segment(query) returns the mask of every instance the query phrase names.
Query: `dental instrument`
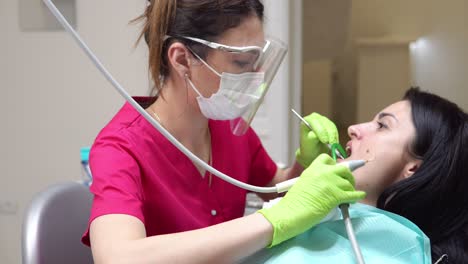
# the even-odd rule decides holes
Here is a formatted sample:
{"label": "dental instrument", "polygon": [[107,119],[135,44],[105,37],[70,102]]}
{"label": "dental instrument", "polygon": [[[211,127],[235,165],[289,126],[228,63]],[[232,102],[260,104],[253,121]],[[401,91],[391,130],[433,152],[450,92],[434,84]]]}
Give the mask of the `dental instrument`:
{"label": "dental instrument", "polygon": [[[307,126],[310,130],[314,130],[313,129],[309,123],[297,112],[293,109],[291,107],[291,111]],[[343,155],[337,150],[339,149],[334,149],[331,144],[327,144],[327,145],[331,151],[335,151],[336,154],[339,158],[344,159]]]}

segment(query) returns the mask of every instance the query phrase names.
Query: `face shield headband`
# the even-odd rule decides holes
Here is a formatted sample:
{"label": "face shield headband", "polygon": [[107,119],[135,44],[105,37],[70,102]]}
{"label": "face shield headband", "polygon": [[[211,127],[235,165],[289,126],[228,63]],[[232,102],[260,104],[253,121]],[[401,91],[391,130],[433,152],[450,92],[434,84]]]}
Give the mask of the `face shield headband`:
{"label": "face shield headband", "polygon": [[[243,110],[240,116],[230,120],[231,131],[235,135],[241,136],[247,131],[272,82],[287,52],[287,45],[275,38],[270,37],[265,40],[265,44],[263,47],[255,46],[246,46],[242,47],[238,46],[231,46],[191,37],[175,37],[178,38],[184,38],[204,45],[213,49],[219,50],[231,53],[251,53],[256,54],[256,59],[252,68],[255,73],[263,73],[264,77],[262,83],[256,83],[254,88],[252,90],[252,84],[248,83],[244,86],[249,95],[253,95],[257,98],[256,102],[251,104]],[[229,100],[236,104],[245,104],[243,99],[247,98],[244,95],[241,87],[236,94],[238,96],[230,96]],[[234,75],[222,71],[221,75]],[[171,37],[166,35],[166,39]]]}

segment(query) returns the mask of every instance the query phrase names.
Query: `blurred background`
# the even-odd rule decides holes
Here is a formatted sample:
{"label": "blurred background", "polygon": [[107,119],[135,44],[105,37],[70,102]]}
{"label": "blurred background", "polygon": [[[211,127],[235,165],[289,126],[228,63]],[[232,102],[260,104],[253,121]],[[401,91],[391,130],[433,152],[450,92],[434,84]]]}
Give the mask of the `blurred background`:
{"label": "blurred background", "polygon": [[[296,0],[284,1],[266,0],[266,32],[288,42],[289,52],[253,124],[268,151],[277,163],[287,166],[292,160],[298,143],[299,121],[291,115],[291,107],[304,115],[313,112],[319,112],[335,121],[341,132],[341,141],[347,141],[346,128],[352,124],[369,120],[382,108],[400,99],[407,88],[416,85],[454,101],[467,111],[468,107],[468,30],[468,2],[464,0],[439,1],[435,0]],[[0,241],[0,263],[21,263],[21,225],[26,208],[34,195],[53,183],[81,179],[80,148],[91,145],[96,135],[122,105],[124,101],[84,55],[66,32],[62,30],[40,0],[0,0],[0,88],[2,93],[0,107],[1,124]],[[150,86],[147,65],[147,50],[144,44],[134,46],[141,26],[128,23],[145,9],[146,0],[131,1],[115,0],[54,0],[56,4],[120,83],[133,95],[148,95]]]}

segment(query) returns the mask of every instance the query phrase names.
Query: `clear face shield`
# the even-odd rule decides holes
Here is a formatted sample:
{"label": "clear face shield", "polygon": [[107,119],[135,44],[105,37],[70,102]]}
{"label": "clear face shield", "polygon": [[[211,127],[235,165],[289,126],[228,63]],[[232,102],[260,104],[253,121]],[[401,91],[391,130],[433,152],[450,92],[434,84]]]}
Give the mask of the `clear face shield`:
{"label": "clear face shield", "polygon": [[[272,82],[277,71],[287,52],[287,46],[279,40],[271,37],[266,39],[263,47],[257,46],[246,46],[242,47],[225,45],[196,38],[190,37],[182,37],[184,38],[202,44],[211,48],[223,51],[229,54],[227,61],[232,61],[236,67],[232,68],[227,71],[217,74],[221,77],[220,88],[224,101],[224,109],[228,108],[233,115],[229,118],[232,133],[236,135],[243,135],[248,129]],[[216,71],[204,62],[211,70]]]}

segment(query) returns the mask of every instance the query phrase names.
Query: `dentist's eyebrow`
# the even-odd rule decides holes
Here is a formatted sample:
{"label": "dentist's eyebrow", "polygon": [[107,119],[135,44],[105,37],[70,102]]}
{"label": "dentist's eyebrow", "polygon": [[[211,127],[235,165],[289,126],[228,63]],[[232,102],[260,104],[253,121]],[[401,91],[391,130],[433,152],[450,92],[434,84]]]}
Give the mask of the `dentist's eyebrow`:
{"label": "dentist's eyebrow", "polygon": [[393,120],[394,118],[397,123],[398,121],[398,120],[395,115],[394,115],[390,113],[382,112],[378,114],[378,118],[379,120],[387,116],[389,116],[393,118]]}

